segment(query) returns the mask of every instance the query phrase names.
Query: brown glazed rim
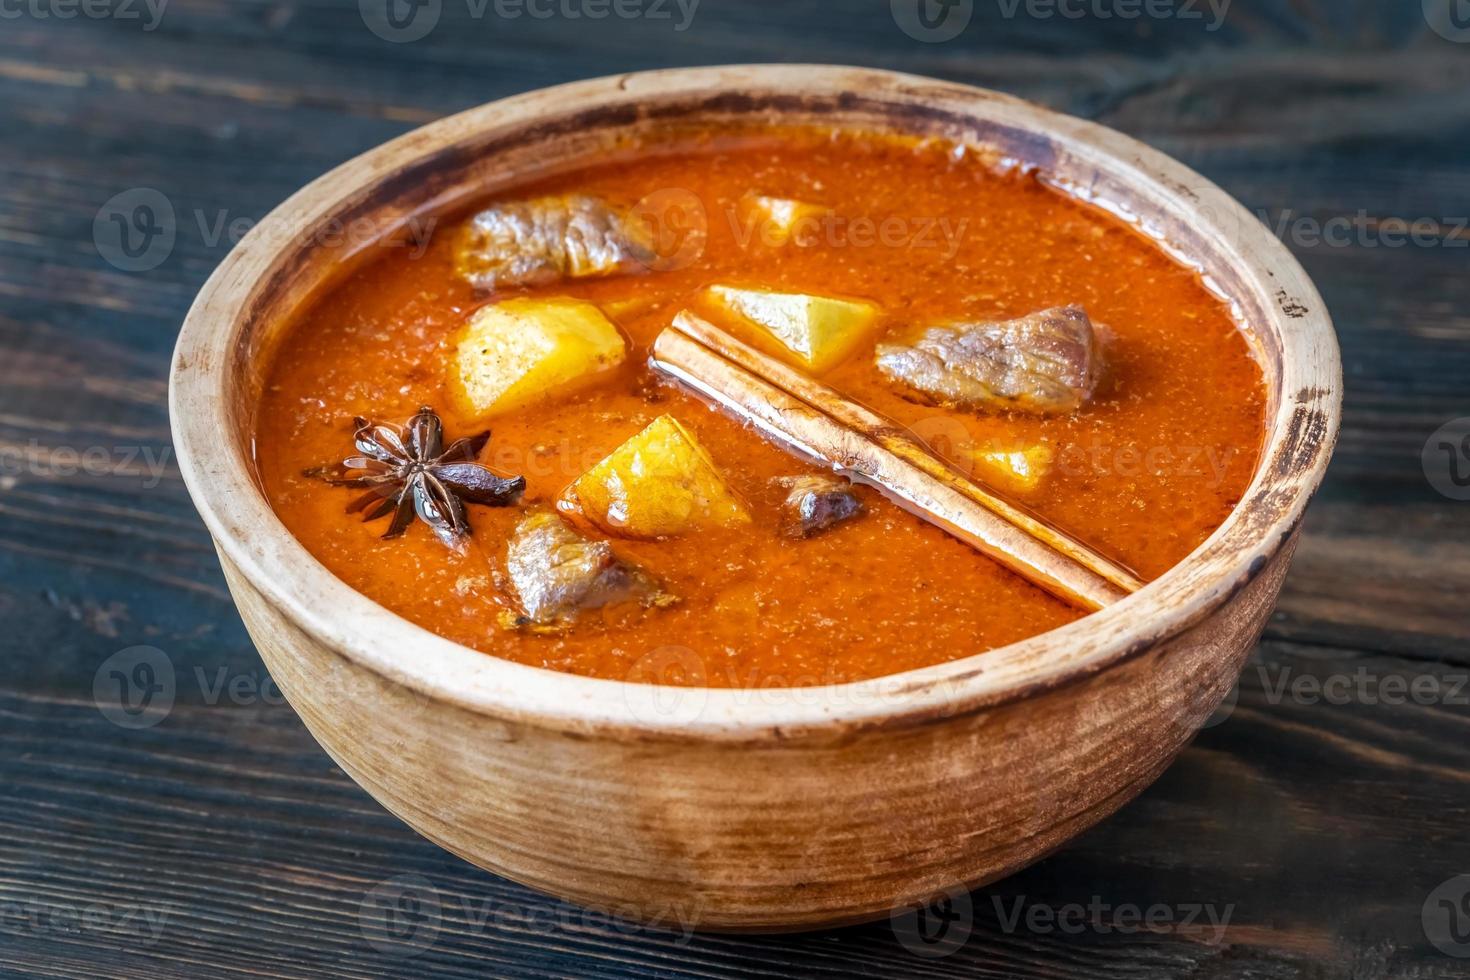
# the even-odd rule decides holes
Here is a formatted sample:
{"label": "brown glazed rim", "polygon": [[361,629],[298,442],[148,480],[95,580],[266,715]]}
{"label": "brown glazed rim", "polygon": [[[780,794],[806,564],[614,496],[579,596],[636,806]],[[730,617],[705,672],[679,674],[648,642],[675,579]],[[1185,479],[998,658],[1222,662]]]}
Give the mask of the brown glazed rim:
{"label": "brown glazed rim", "polygon": [[[427,697],[486,715],[570,733],[627,739],[705,739],[759,744],[929,722],[1033,696],[1099,672],[1179,634],[1205,618],[1253,578],[1290,537],[1324,474],[1340,421],[1341,375],[1336,339],[1324,303],[1291,253],[1232,198],[1181,164],[1118,132],[990,91],[898,73],[835,66],[749,65],[640,73],[573,83],[489,103],[418,129],[347,162],[295,193],[240,242],[203,287],[182,327],[171,372],[170,408],[174,442],[185,482],[220,552],[288,621],[346,657]],[[367,214],[445,213],[487,193],[486,161],[556,139],[583,163],[597,149],[595,136],[691,118],[780,121],[830,116],[840,124],[887,128],[997,148],[1075,193],[1114,210],[1191,262],[1230,299],[1255,344],[1271,389],[1267,438],[1253,484],[1223,524],[1185,560],[1130,598],[1069,625],[983,654],[867,681],[799,688],[744,690],[667,687],[584,677],[515,663],[453,643],[399,617],[338,580],[289,534],[259,490],[249,458],[249,406],[242,403],[245,380],[262,354],[260,324],[288,316],[277,299],[296,288],[311,252],[303,237],[281,233]],[[531,164],[519,174],[496,174],[496,188],[536,172]],[[330,261],[341,266],[354,256],[341,249]]]}

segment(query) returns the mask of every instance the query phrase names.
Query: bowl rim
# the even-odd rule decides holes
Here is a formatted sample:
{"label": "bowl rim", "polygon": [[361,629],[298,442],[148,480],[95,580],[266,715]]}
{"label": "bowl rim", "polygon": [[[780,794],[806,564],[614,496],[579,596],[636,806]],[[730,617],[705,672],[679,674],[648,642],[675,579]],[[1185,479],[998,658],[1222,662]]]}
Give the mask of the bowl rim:
{"label": "bowl rim", "polygon": [[[172,433],[182,477],[224,561],[297,628],[351,661],[429,698],[489,716],[559,731],[624,737],[768,742],[808,735],[922,724],[1014,701],[1077,682],[1188,630],[1246,586],[1291,539],[1329,461],[1341,417],[1341,370],[1336,338],[1324,302],[1291,252],[1233,198],[1174,159],[1114,130],[986,89],[883,70],[824,65],[736,65],[633,73],[569,83],[488,103],[416,129],[338,166],[289,197],[242,239],[202,287],[181,328],[170,371],[169,404]],[[753,91],[842,95],[858,90],[875,98],[959,106],[971,116],[1034,131],[1183,209],[1220,243],[1226,257],[1270,303],[1263,305],[1281,342],[1278,392],[1255,478],[1231,514],[1197,549],[1134,596],[1058,629],[954,661],[862,681],[804,687],[749,689],[683,688],[588,677],[522,664],[460,645],[413,624],[346,585],[317,561],[278,520],[241,457],[219,434],[232,428],[225,392],[248,303],[280,249],[274,226],[305,214],[329,216],[354,193],[435,153],[495,129],[510,131],[556,115],[667,98]]]}

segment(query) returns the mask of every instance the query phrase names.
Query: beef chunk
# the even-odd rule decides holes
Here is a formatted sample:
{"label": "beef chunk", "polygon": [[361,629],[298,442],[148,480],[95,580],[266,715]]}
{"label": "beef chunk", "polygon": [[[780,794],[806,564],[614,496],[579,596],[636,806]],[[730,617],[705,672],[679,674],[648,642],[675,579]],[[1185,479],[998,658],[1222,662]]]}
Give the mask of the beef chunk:
{"label": "beef chunk", "polygon": [[863,505],[850,481],[827,475],[813,475],[781,478],[777,481],[790,490],[785,500],[781,527],[782,533],[790,537],[803,538],[810,537],[863,512]]}
{"label": "beef chunk", "polygon": [[606,275],[644,270],[654,258],[650,229],[616,210],[597,197],[570,195],[538,198],[495,205],[475,215],[466,226],[456,246],[455,261],[459,275],[478,288],[490,290],[507,286],[544,284],[563,279]]}
{"label": "beef chunk", "polygon": [[1096,336],[1087,314],[1078,306],[1067,306],[1045,310],[1013,320],[931,327],[912,345],[881,344],[876,350],[877,366],[884,375],[925,399],[947,407],[1009,409],[1040,414],[1059,414],[1077,410],[1091,395],[1099,370]]}
{"label": "beef chunk", "polygon": [[618,557],[607,542],[584,538],[549,511],[533,511],[519,523],[508,545],[507,566],[511,584],[520,602],[522,615],[508,617],[507,625],[552,633],[569,627],[581,611],[633,600],[645,606],[665,606],[675,601],[651,575]]}

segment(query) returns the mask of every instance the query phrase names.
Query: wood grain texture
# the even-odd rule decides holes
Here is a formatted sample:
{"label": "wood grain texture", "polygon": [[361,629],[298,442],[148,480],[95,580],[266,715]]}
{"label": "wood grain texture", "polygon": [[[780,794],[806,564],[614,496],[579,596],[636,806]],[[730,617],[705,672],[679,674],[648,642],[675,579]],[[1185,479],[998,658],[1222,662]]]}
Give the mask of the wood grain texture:
{"label": "wood grain texture", "polygon": [[[6,19],[0,45],[0,478],[0,646],[9,669],[0,685],[0,973],[31,977],[602,976],[1455,977],[1465,968],[1427,942],[1419,918],[1430,889],[1469,868],[1464,700],[1450,693],[1470,660],[1470,505],[1448,501],[1426,483],[1419,452],[1438,425],[1470,413],[1470,291],[1463,248],[1288,240],[1334,310],[1348,375],[1345,423],[1330,479],[1310,514],[1280,606],[1228,720],[1208,730],[1146,795],[1055,857],[974,896],[975,933],[959,953],[933,962],[911,954],[885,925],[785,938],[675,937],[565,917],[554,903],[477,871],[414,836],[331,765],[287,706],[248,699],[264,671],[225,594],[216,559],[171,466],[155,482],[117,450],[168,450],[163,379],[178,320],[229,242],[209,233],[217,214],[252,220],[325,169],[425,120],[534,86],[627,69],[742,60],[809,60],[877,64],[999,88],[1113,125],[1179,157],[1270,218],[1429,217],[1449,227],[1470,212],[1470,49],[1430,33],[1416,3],[1237,0],[1218,33],[1185,23],[1004,18],[983,1],[961,39],[922,45],[896,31],[883,3],[834,17],[831,4],[705,2],[685,34],[636,22],[472,21],[452,2],[431,37],[393,46],[364,31],[355,3],[173,3],[153,32],[122,21]],[[1223,945],[1171,933],[1007,931],[993,901],[1085,905],[1095,896],[1116,902],[1235,905]],[[172,255],[148,273],[119,272],[97,256],[91,224],[110,196],[140,185],[163,190],[182,219]],[[93,673],[116,650],[143,642],[167,651],[179,678],[175,709],[154,729],[120,729],[92,703]],[[441,925],[430,947],[367,943],[357,913],[373,886],[400,873],[425,875],[442,901]],[[1442,679],[1441,696],[1427,705],[1354,695],[1345,705],[1271,693],[1282,676],[1352,677],[1361,669],[1380,686],[1390,677]],[[160,939],[21,913],[83,907],[167,911]],[[115,464],[76,472],[55,449],[116,451]],[[243,679],[241,697],[211,696],[221,673]]]}

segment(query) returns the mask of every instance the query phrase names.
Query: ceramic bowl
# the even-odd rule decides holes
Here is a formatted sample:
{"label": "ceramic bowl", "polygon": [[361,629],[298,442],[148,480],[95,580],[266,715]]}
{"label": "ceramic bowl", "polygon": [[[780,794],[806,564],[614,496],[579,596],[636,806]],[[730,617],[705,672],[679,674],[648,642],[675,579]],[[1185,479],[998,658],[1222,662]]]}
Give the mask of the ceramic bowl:
{"label": "ceramic bowl", "polygon": [[[240,243],[203,288],[184,324],[173,363],[170,394],[174,440],[186,484],[215,541],[230,590],[270,672],[317,740],[361,787],[424,836],[479,866],[555,896],[650,923],[715,930],[790,930],[866,920],[1016,871],[1116,811],[1162,773],[1231,688],[1273,609],[1307,503],[1321,480],[1339,426],[1341,378],[1336,340],[1323,301],[1290,253],[1230,197],[1182,165],[1120,133],[986,90],[881,71],[826,66],[739,66],[643,73],[570,84],[490,103],[414,131],[339,167],[290,198]],[[413,218],[462,210],[476,199],[527,179],[584,165],[646,134],[694,120],[832,125],[940,136],[1034,165],[1044,179],[1114,211],[1194,265],[1236,308],[1269,384],[1268,433],[1253,484],[1223,526],[1177,567],[1124,601],[1055,631],[976,656],[876,680],[814,688],[753,691],[683,689],[581,677],[521,665],[460,646],[415,626],[345,586],[295,541],[269,507],[251,467],[251,421],[266,364],[292,314],[327,284],[372,256],[372,243],[319,230],[355,226],[402,236]]]}

